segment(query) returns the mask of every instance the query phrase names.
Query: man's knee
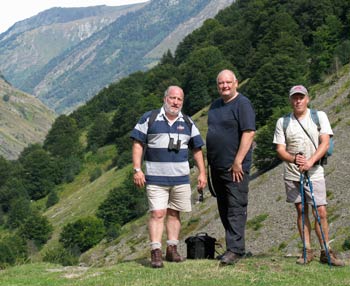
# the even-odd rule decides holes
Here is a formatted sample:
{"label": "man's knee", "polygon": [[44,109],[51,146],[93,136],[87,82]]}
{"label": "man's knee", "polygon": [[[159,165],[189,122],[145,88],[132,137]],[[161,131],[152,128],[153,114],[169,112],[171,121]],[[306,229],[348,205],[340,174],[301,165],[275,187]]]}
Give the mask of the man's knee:
{"label": "man's knee", "polygon": [[151,216],[151,219],[156,220],[164,220],[166,214],[166,210],[154,210],[150,212]]}
{"label": "man's knee", "polygon": [[168,208],[167,211],[167,217],[171,219],[179,219],[180,215],[180,212],[176,210]]}
{"label": "man's knee", "polygon": [[327,213],[326,206],[320,206],[317,208],[320,219],[326,219],[327,217]]}

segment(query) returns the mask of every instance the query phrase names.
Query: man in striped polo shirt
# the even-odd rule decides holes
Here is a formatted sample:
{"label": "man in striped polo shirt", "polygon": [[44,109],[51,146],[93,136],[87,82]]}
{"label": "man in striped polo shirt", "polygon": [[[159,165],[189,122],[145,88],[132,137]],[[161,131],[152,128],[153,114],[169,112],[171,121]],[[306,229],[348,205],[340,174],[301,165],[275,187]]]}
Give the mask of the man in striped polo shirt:
{"label": "man in striped polo shirt", "polygon": [[[183,90],[177,86],[169,86],[165,92],[163,105],[153,122],[149,122],[153,111],[146,112],[137,123],[130,136],[133,140],[132,156],[134,171],[134,184],[139,187],[146,187],[150,213],[150,217],[148,226],[151,243],[151,263],[153,268],[159,268],[163,267],[161,244],[165,219],[166,223],[167,241],[166,260],[170,262],[180,262],[184,260],[177,251],[178,240],[181,227],[180,212],[191,212],[191,191],[189,175],[190,171],[188,159],[188,147],[192,150],[194,159],[199,171],[197,182],[198,191],[206,187],[206,174],[203,154],[201,148],[204,144],[198,129],[192,120],[181,112],[184,99]],[[143,155],[145,146],[145,158],[146,175],[141,168]]]}

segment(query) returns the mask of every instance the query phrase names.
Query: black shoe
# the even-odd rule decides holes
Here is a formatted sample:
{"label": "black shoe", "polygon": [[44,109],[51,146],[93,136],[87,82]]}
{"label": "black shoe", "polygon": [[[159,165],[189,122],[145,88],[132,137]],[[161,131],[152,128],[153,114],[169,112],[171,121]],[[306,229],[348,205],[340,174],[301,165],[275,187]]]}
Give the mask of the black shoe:
{"label": "black shoe", "polygon": [[237,263],[242,257],[242,255],[234,253],[230,251],[227,251],[222,257],[220,260],[220,264],[223,265],[231,265]]}

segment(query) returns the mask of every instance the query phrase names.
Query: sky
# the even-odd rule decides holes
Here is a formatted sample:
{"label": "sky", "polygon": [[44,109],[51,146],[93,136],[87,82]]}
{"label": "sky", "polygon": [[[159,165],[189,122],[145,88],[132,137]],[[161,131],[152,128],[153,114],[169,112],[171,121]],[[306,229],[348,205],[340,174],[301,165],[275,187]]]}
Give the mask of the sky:
{"label": "sky", "polygon": [[144,2],[148,0],[8,0],[10,1],[4,0],[6,1],[1,1],[0,8],[0,34],[4,32],[14,24],[19,21],[32,17],[45,10],[55,7],[84,7],[100,5],[115,6]]}

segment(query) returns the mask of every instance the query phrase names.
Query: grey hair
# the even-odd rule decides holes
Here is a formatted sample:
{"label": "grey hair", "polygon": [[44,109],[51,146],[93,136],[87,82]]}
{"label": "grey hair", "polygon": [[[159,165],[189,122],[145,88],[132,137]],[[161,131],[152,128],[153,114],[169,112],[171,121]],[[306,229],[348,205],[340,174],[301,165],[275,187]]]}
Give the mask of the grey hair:
{"label": "grey hair", "polygon": [[177,88],[181,90],[184,96],[184,93],[181,87],[175,85],[171,85],[173,86],[170,86],[166,89],[164,93],[164,97],[167,97],[169,93],[170,89],[175,88]]}
{"label": "grey hair", "polygon": [[218,84],[218,78],[222,75],[220,74],[226,73],[226,72],[231,74],[232,75],[234,80],[237,80],[235,73],[231,70],[227,69],[223,69],[225,70],[220,71],[218,75],[217,76],[216,81]]}

